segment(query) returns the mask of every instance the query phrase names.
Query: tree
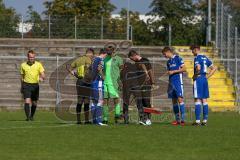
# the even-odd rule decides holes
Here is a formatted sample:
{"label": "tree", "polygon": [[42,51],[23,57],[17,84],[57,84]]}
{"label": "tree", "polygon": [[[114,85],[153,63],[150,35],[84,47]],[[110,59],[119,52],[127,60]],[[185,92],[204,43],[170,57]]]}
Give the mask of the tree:
{"label": "tree", "polygon": [[15,10],[12,8],[6,8],[2,0],[0,0],[0,25],[1,23],[0,30],[0,37],[9,37],[7,38],[14,37],[20,37],[20,33],[16,30],[18,30],[18,25],[20,22],[20,16],[16,14]]}
{"label": "tree", "polygon": [[[44,15],[51,16],[51,25],[52,31],[51,33],[53,37],[58,38],[64,37],[65,38],[74,38],[74,34],[75,30],[74,28],[75,24],[75,17],[76,15],[77,23],[77,31],[78,37],[85,38],[90,36],[98,38],[100,38],[100,30],[99,28],[101,24],[100,17],[102,16],[106,17],[110,17],[111,12],[115,9],[115,6],[110,3],[109,0],[63,0],[55,0],[53,1],[48,1],[44,2],[44,4],[47,10],[43,13],[46,14]],[[97,24],[96,25],[93,29],[93,23]],[[89,31],[93,35],[88,35]]]}
{"label": "tree", "polygon": [[160,18],[157,20],[152,21],[151,26],[152,27],[154,31],[155,39],[156,39],[160,40],[159,44],[164,44],[166,45],[168,41],[168,26],[171,25],[172,27],[172,44],[175,45],[187,45],[195,43],[202,44],[203,42],[203,38],[202,34],[203,34],[201,22],[196,23],[192,23],[192,20],[196,18],[197,12],[196,14],[196,9],[192,0],[153,0],[153,1],[150,6],[151,10],[148,14],[153,16],[157,16]]}
{"label": "tree", "polygon": [[27,21],[26,19],[25,23],[28,23],[32,25],[32,28],[30,32],[28,34],[27,32],[27,37],[34,38],[32,37],[37,38],[46,38],[48,34],[48,24],[47,20],[42,19],[39,13],[33,10],[33,6],[28,6],[27,15]]}

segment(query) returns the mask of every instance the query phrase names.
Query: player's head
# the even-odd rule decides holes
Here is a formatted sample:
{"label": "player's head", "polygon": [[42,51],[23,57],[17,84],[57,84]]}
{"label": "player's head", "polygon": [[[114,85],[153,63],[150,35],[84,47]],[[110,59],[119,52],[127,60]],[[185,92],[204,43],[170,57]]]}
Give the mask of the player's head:
{"label": "player's head", "polygon": [[106,49],[100,49],[99,56],[103,58],[104,58],[108,55]]}
{"label": "player's head", "polygon": [[106,50],[107,54],[111,56],[112,55],[114,54],[115,50],[116,49],[112,46],[108,46],[105,50]]}
{"label": "player's head", "polygon": [[163,56],[167,58],[171,58],[173,56],[174,52],[172,48],[168,47],[164,47],[162,51]]}
{"label": "player's head", "polygon": [[190,47],[190,51],[191,49],[193,54],[195,57],[200,51],[200,46],[198,45],[193,45]]}
{"label": "player's head", "polygon": [[33,50],[29,50],[27,54],[28,59],[28,63],[34,64],[33,63],[35,62],[35,58],[36,54]]}
{"label": "player's head", "polygon": [[92,48],[88,48],[86,51],[86,56],[92,58],[94,55],[94,49]]}
{"label": "player's head", "polygon": [[129,58],[134,61],[138,61],[142,58],[141,57],[135,50],[130,50],[128,54],[128,58]]}

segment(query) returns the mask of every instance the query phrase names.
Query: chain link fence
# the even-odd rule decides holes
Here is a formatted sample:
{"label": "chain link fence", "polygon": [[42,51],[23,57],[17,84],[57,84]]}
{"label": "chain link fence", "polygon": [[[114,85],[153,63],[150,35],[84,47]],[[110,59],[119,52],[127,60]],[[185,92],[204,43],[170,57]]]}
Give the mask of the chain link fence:
{"label": "chain link fence", "polygon": [[[44,18],[34,18],[32,19],[27,16],[12,17],[7,15],[2,16],[8,18],[9,16],[9,21],[0,21],[0,37],[15,38],[39,38],[58,39],[62,38],[67,39],[127,39],[127,24],[125,18],[99,17],[94,17],[91,19],[83,18],[78,16],[72,15],[66,15],[62,16],[58,15],[52,16],[48,16]],[[131,34],[129,37],[131,38]]]}
{"label": "chain link fence", "polygon": [[237,102],[238,106],[239,106],[240,80],[240,46],[239,48],[240,43],[239,28],[240,24],[238,24],[235,18],[234,13],[232,13],[231,8],[227,5],[221,0],[217,0],[216,5],[216,48],[218,53],[221,58],[222,62],[227,70],[229,74],[230,77],[234,80],[234,84],[236,88]]}

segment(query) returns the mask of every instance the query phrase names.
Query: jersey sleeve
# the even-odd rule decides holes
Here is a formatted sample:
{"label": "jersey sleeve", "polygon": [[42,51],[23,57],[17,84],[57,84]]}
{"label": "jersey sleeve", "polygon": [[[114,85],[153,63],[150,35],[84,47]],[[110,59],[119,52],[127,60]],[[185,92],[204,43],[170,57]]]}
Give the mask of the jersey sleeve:
{"label": "jersey sleeve", "polygon": [[23,75],[24,74],[23,65],[24,64],[21,64],[20,69],[20,74]]}
{"label": "jersey sleeve", "polygon": [[169,62],[167,61],[166,66],[166,68],[169,72],[170,69]]}
{"label": "jersey sleeve", "polygon": [[123,65],[123,60],[120,56],[118,61],[119,67]]}
{"label": "jersey sleeve", "polygon": [[209,67],[213,65],[212,61],[208,58],[207,59],[206,63],[207,67]]}
{"label": "jersey sleeve", "polygon": [[77,62],[76,64],[77,60],[74,60],[71,64],[70,66],[73,68],[76,68],[77,66]]}
{"label": "jersey sleeve", "polygon": [[194,68],[198,67],[196,66],[200,64],[199,60],[197,58],[196,57],[194,60]]}
{"label": "jersey sleeve", "polygon": [[185,65],[184,64],[184,62],[182,58],[180,56],[179,58],[179,62],[178,60],[179,66]]}
{"label": "jersey sleeve", "polygon": [[46,70],[44,68],[42,64],[42,63],[39,63],[39,72],[42,73]]}

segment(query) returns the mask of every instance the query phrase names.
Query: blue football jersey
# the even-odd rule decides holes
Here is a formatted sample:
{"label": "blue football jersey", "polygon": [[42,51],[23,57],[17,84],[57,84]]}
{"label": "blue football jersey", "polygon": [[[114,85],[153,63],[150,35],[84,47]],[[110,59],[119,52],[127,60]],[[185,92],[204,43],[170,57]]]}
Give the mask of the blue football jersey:
{"label": "blue football jersey", "polygon": [[[200,55],[197,55],[194,59],[194,74],[206,75],[207,71],[207,68],[211,66],[213,64],[211,60],[207,57],[204,55],[198,54]],[[197,65],[200,65],[200,69],[201,68],[199,73],[197,73],[196,69]]]}
{"label": "blue football jersey", "polygon": [[93,60],[92,67],[92,74],[93,80],[102,80],[102,78],[98,73],[98,66],[101,65],[102,65],[102,69],[104,69],[104,64],[103,59],[99,57],[95,57]]}
{"label": "blue football jersey", "polygon": [[[178,70],[180,69],[183,64],[184,66],[184,62],[182,58],[176,55],[175,55],[167,61],[167,70],[169,71]],[[180,84],[183,84],[182,73],[177,73],[169,76],[169,81],[172,83],[176,82],[180,82]]]}

